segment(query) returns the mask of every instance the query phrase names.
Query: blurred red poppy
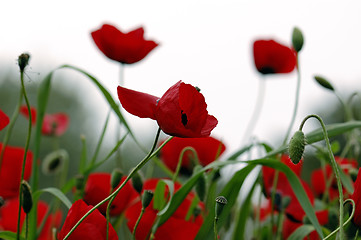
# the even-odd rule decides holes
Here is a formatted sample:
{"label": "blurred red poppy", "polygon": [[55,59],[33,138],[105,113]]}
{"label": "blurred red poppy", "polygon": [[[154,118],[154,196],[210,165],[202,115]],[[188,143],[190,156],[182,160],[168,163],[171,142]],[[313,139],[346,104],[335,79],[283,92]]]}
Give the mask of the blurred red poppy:
{"label": "blurred red poppy", "polygon": [[[68,239],[71,240],[87,239],[88,240],[106,240],[106,230],[107,226],[106,223],[106,219],[96,208],[89,216],[85,218],[71,234]],[[82,200],[77,200],[72,206],[69,210],[66,218],[61,230],[58,234],[58,239],[63,240],[64,238],[73,227],[80,219],[83,216],[93,207],[90,204],[89,206]],[[111,224],[109,222],[109,240],[118,240],[117,234]]]}
{"label": "blurred red poppy", "polygon": [[[162,225],[158,228],[155,234],[155,239],[164,240],[173,240],[194,239],[198,232],[203,222],[203,219],[201,215],[193,216],[188,220],[185,219],[193,199],[195,195],[191,191],[182,203],[171,217]],[[157,215],[158,211],[153,208],[153,200],[150,205],[146,209],[136,231],[136,240],[143,240],[147,239]],[[128,228],[132,231],[139,216],[142,208],[141,201],[138,201],[127,209],[125,215],[128,221],[127,222]],[[145,182],[143,189],[154,191],[159,180],[160,179],[150,179]],[[174,186],[176,191],[182,186],[177,183]],[[166,197],[168,194],[168,188],[166,188],[165,195]],[[199,208],[203,209],[203,205],[199,204]]]}
{"label": "blurred red poppy", "polygon": [[277,42],[273,40],[256,40],[253,45],[253,52],[255,65],[257,70],[262,74],[270,74],[289,73],[293,71],[296,66],[296,52],[292,49]]}
{"label": "blurred red poppy", "polygon": [[[69,123],[69,118],[67,114],[63,113],[56,113],[54,114],[45,114],[44,116],[42,128],[42,134],[46,136],[60,136],[64,134],[68,127]],[[36,125],[36,109],[32,107],[31,106],[32,125]],[[28,111],[26,106],[22,106],[20,109],[20,113],[24,115],[24,116],[28,118],[29,116]]]}
{"label": "blurred red poppy", "polygon": [[[93,206],[97,204],[105,198],[111,193],[111,174],[107,173],[94,173],[89,175],[85,188],[85,193],[83,199],[86,203]],[[127,206],[131,204],[134,199],[138,196],[137,192],[134,190],[130,182],[127,182],[117,195],[112,204],[110,208],[110,215],[114,216],[115,215],[119,215],[125,210]],[[106,215],[106,209],[108,204],[108,200],[107,202],[101,205],[98,209],[102,214]],[[122,179],[118,186],[127,178],[122,176]]]}
{"label": "blurred red poppy", "polygon": [[[0,172],[0,196],[6,199],[18,196],[22,169],[23,159],[25,152],[23,148],[18,147],[6,146],[4,152]],[[26,158],[24,175],[24,179],[27,180],[30,178],[32,167],[33,156],[32,152],[28,151]],[[0,143],[0,153],[2,150],[4,144]]]}
{"label": "blurred red poppy", "polygon": [[150,118],[157,121],[160,128],[166,133],[173,136],[194,138],[205,137],[209,136],[211,132],[216,126],[218,122],[214,116],[208,114],[207,107],[204,97],[196,88],[189,84],[185,84],[181,80],[167,90],[165,94],[160,98],[148,94],[135,91],[118,86],[118,96],[121,103],[125,110],[132,114],[142,118]]}
{"label": "blurred red poppy", "polygon": [[113,26],[108,24],[104,24],[101,28],[91,33],[92,38],[99,49],[105,55],[109,58],[116,61],[127,64],[135,63],[141,60],[147,56],[154,48],[158,46],[156,42],[149,40],[144,40],[144,31],[143,27],[140,27],[127,33],[123,33]]}
{"label": "blurred red poppy", "polygon": [[[180,155],[183,149],[187,147],[192,147],[196,151],[199,161],[202,166],[205,166],[212,162],[224,152],[226,148],[224,144],[220,141],[212,137],[198,138],[181,138],[175,137],[170,141],[161,149],[160,156],[161,160],[173,171],[175,171],[177,166]],[[188,151],[183,155],[182,163],[181,167],[187,170],[192,170],[192,164],[193,152]]]}
{"label": "blurred red poppy", "polygon": [[[338,190],[337,183],[333,173],[332,167],[330,165],[326,165],[325,167],[325,172],[323,170],[321,169],[317,169],[311,172],[311,184],[316,195],[318,196],[322,196],[326,191],[326,181],[331,181],[331,184],[328,189],[328,195],[330,199],[331,200],[338,199],[339,195]],[[347,175],[349,174],[349,170],[354,169],[356,169],[358,164],[356,160],[355,159],[351,159],[341,158],[335,155],[335,159],[344,173]],[[349,194],[345,188],[343,188],[343,192],[345,195]],[[325,178],[325,173],[326,172],[326,176]]]}
{"label": "blurred red poppy", "polygon": [[0,111],[0,131],[8,125],[10,121],[8,116],[1,110]]}
{"label": "blurred red poppy", "polygon": [[351,194],[351,199],[354,200],[355,204],[355,211],[354,216],[352,222],[359,228],[361,228],[361,173],[360,168],[359,168],[356,180],[354,186],[354,191],[352,195]]}
{"label": "blurred red poppy", "polygon": [[[7,200],[4,205],[0,209],[0,229],[6,231],[17,232],[18,214],[19,202],[18,198],[12,198],[14,199]],[[61,222],[62,215],[61,211],[58,211],[54,214],[49,214],[46,219],[45,223],[37,239],[40,240],[45,240],[52,239],[52,227],[58,228],[60,226]],[[38,202],[37,212],[38,216],[37,221],[37,226],[40,227],[46,215],[50,209],[48,205],[42,201]],[[20,220],[20,228],[24,224],[25,214],[22,210]]]}

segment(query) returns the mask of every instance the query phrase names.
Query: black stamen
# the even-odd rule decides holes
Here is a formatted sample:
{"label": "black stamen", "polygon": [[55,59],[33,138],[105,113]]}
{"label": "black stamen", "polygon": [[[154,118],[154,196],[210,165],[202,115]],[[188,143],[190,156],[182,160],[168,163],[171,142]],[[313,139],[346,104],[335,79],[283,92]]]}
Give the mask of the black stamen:
{"label": "black stamen", "polygon": [[181,114],[181,120],[183,125],[186,126],[188,122],[187,116],[183,111],[182,109],[181,112],[182,116]]}

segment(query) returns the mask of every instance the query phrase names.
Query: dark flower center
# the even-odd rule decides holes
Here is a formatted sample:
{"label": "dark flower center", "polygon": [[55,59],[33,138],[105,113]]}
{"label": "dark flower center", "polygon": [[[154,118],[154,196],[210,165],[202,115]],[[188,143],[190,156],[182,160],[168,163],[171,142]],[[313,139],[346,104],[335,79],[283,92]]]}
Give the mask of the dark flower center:
{"label": "dark flower center", "polygon": [[265,66],[259,69],[259,71],[263,74],[271,74],[275,73],[275,70],[271,67],[267,66]]}
{"label": "dark flower center", "polygon": [[181,111],[181,120],[183,125],[186,126],[188,122],[187,116],[183,111],[182,109]]}
{"label": "dark flower center", "polygon": [[53,160],[48,167],[49,169],[49,171],[53,171],[60,165],[61,159],[59,158],[57,158]]}

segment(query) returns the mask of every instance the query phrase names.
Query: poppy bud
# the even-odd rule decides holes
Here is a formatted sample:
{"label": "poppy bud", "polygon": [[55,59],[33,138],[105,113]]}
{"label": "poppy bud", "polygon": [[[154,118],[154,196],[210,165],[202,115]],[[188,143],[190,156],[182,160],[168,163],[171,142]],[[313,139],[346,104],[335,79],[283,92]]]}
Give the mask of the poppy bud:
{"label": "poppy bud", "polygon": [[24,212],[27,214],[31,211],[33,203],[31,189],[30,185],[24,180],[23,180],[21,184],[22,192],[22,204],[21,202]]}
{"label": "poppy bud", "polygon": [[[205,201],[204,200],[206,193],[206,180],[204,175],[202,172],[202,174],[199,178],[195,186],[195,189],[198,196],[201,201]],[[199,172],[202,168],[202,166],[198,165],[194,168],[193,172],[195,173]]]}
{"label": "poppy bud", "polygon": [[134,189],[140,194],[142,192],[143,186],[143,178],[140,173],[136,172],[132,178],[132,184]]}
{"label": "poppy bud", "polygon": [[117,168],[113,170],[111,176],[111,185],[112,189],[115,189],[119,184],[120,183],[123,176],[123,172],[119,169]]}
{"label": "poppy bud", "polygon": [[314,76],[314,78],[318,84],[325,88],[330,90],[333,91],[334,91],[334,88],[330,82],[323,77],[319,76]]}
{"label": "poppy bud", "polygon": [[220,215],[221,214],[224,207],[227,203],[227,199],[223,196],[219,196],[214,200],[216,201],[215,212],[215,218],[218,219]]}
{"label": "poppy bud", "polygon": [[291,139],[289,145],[289,150],[288,148],[290,158],[294,164],[298,164],[301,159],[302,159],[306,143],[305,137],[304,133],[300,130],[298,132],[297,130]]}
{"label": "poppy bud", "polygon": [[42,170],[45,175],[53,175],[59,172],[63,169],[65,161],[69,160],[69,156],[66,150],[61,149],[48,154],[44,159],[42,165]]}
{"label": "poppy bud", "polygon": [[282,209],[286,209],[290,203],[291,202],[291,198],[288,196],[284,196],[281,201],[281,205]]}
{"label": "poppy bud", "polygon": [[143,192],[142,199],[142,207],[144,208],[148,207],[151,202],[154,195],[154,193],[150,190],[146,190]]}
{"label": "poppy bud", "polygon": [[302,49],[304,42],[303,34],[302,33],[300,29],[296,27],[293,30],[292,36],[292,40],[293,48],[297,51],[295,52],[300,52],[301,48]]}
{"label": "poppy bud", "polygon": [[75,176],[75,186],[77,190],[82,191],[84,187],[84,180],[85,180],[83,175],[79,174]]}
{"label": "poppy bud", "polygon": [[18,58],[18,64],[21,71],[24,71],[25,67],[27,66],[29,62],[30,56],[28,53],[22,53]]}

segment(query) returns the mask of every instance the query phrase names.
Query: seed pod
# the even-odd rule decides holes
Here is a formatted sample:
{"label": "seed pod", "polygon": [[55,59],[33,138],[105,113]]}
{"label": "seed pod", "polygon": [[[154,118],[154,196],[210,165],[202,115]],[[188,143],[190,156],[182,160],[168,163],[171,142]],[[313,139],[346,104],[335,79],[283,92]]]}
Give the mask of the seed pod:
{"label": "seed pod", "polygon": [[298,164],[301,159],[302,159],[306,143],[305,137],[304,133],[300,130],[298,132],[297,130],[291,139],[289,145],[289,154],[290,158],[294,164]]}
{"label": "seed pod", "polygon": [[142,199],[142,204],[143,208],[144,208],[148,207],[151,202],[154,195],[154,193],[150,190],[146,190],[143,192]]}
{"label": "seed pod", "polygon": [[24,212],[27,214],[31,211],[33,203],[31,189],[30,185],[24,180],[23,180],[21,184],[22,192],[22,204],[21,202]]}
{"label": "seed pod", "polygon": [[218,219],[223,210],[224,206],[226,205],[228,201],[227,200],[224,196],[219,196],[215,199],[216,203],[215,210],[215,215],[216,219]]}
{"label": "seed pod", "polygon": [[319,76],[314,76],[314,78],[318,84],[325,88],[329,90],[334,91],[334,88],[330,82],[323,77]]}
{"label": "seed pod", "polygon": [[28,53],[22,53],[18,58],[18,64],[21,71],[24,71],[25,67],[27,66],[29,62],[30,56]]}
{"label": "seed pod", "polygon": [[112,189],[115,189],[119,184],[120,183],[123,176],[123,172],[119,169],[117,168],[113,170],[111,176],[111,185]]}
{"label": "seed pod", "polygon": [[301,48],[302,49],[304,42],[303,34],[302,33],[300,29],[296,27],[293,30],[292,36],[292,40],[293,48],[297,51],[295,52],[300,52]]}

